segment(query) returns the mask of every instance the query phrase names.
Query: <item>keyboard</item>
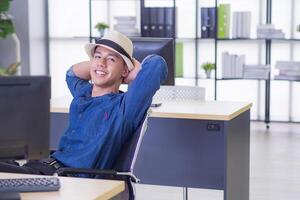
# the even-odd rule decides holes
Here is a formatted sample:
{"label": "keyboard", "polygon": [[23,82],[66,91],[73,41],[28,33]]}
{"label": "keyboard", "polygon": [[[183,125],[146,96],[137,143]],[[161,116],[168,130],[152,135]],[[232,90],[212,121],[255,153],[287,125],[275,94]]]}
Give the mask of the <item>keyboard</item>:
{"label": "keyboard", "polygon": [[0,193],[3,192],[41,192],[54,191],[58,191],[60,187],[60,182],[58,178],[56,177],[43,177],[41,178],[20,178],[12,179],[14,178],[6,179],[0,179]]}

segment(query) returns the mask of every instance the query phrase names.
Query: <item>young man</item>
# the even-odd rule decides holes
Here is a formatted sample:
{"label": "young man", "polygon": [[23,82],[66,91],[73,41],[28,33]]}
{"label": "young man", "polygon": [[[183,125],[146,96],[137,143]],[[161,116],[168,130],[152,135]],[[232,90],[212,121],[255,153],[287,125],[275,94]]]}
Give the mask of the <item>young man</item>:
{"label": "young man", "polygon": [[[74,97],[70,107],[69,120],[69,126],[65,133],[62,137],[60,143],[59,148],[50,158],[38,161],[31,161],[20,167],[14,167],[14,172],[49,174],[54,173],[58,168],[63,167],[90,168],[95,165],[97,169],[110,169],[121,150],[122,147],[138,127],[145,115],[151,103],[153,96],[167,76],[167,68],[166,63],[162,57],[155,55],[151,55],[144,59],[142,65],[132,57],[133,47],[131,40],[122,34],[114,31],[109,33],[99,40],[94,44],[86,44],[85,49],[91,60],[76,64],[69,69],[67,73],[66,80],[71,93]],[[121,83],[129,83],[128,91],[124,93],[120,92],[119,89]],[[12,171],[9,164],[0,164],[0,171]]]}

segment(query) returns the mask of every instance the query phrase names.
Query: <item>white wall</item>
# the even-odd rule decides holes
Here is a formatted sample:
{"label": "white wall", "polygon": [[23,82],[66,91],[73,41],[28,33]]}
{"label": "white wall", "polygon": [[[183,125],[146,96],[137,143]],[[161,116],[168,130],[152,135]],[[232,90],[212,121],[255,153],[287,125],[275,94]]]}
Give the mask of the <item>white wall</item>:
{"label": "white wall", "polygon": [[[16,0],[12,1],[9,13],[13,16],[13,20],[15,27],[17,35],[20,41],[21,53],[21,75],[43,75],[47,73],[47,39],[46,30],[47,26],[46,19],[46,4],[47,0]],[[9,38],[0,41],[0,65],[7,66],[15,62],[15,48],[14,43],[11,38]]]}

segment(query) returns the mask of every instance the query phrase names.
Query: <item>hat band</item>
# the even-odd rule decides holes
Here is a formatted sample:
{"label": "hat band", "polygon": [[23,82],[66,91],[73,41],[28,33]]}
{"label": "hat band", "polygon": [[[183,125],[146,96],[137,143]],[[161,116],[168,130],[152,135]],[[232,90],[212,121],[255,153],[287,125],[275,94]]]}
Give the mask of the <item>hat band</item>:
{"label": "hat band", "polygon": [[112,48],[121,54],[122,54],[127,57],[127,58],[131,60],[131,58],[127,52],[118,44],[110,40],[104,39],[98,39],[97,41],[96,39],[96,44],[102,44],[108,46]]}

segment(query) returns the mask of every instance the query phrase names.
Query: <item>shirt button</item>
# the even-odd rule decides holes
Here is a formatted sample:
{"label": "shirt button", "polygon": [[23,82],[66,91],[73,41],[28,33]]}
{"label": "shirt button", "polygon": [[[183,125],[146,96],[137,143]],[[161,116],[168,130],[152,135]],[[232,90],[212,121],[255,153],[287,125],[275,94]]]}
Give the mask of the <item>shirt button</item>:
{"label": "shirt button", "polygon": [[78,114],[80,115],[77,117],[82,118],[82,114]]}
{"label": "shirt button", "polygon": [[70,131],[73,133],[75,133],[75,130]]}

